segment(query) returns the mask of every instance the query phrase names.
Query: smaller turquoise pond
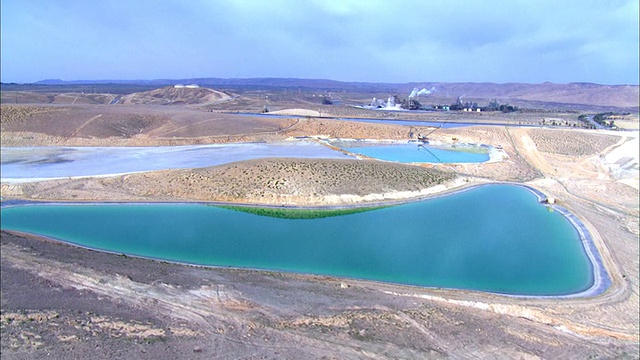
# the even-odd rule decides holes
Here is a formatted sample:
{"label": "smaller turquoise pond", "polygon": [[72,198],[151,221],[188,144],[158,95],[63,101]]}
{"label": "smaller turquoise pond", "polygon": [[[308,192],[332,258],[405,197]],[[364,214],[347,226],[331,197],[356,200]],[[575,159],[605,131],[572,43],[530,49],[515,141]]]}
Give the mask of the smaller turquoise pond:
{"label": "smaller turquoise pond", "polygon": [[5,207],[1,208],[2,228],[43,235],[87,247],[120,253],[195,264],[252,268],[350,277],[421,286],[466,289],[521,295],[562,295],[579,293],[588,289],[594,284],[594,269],[576,229],[565,216],[540,204],[535,194],[525,188],[511,185],[485,185],[454,194],[407,204],[348,214],[332,211],[332,217],[313,217],[309,219],[292,219],[263,216],[227,208],[195,204],[39,205]]}
{"label": "smaller turquoise pond", "polygon": [[488,161],[490,159],[488,147],[475,146],[475,147],[468,146],[456,148],[448,147],[439,147],[427,145],[420,142],[389,143],[379,142],[357,141],[336,141],[331,144],[338,147],[351,152],[349,153],[364,155],[368,157],[389,161],[407,163],[479,163]]}

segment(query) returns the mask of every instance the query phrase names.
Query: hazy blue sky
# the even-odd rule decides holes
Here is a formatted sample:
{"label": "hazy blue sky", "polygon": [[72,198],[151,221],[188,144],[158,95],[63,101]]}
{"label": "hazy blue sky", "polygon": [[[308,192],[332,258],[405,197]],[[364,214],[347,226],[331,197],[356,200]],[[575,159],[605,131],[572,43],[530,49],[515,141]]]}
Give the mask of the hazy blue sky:
{"label": "hazy blue sky", "polygon": [[266,0],[122,0],[96,1],[74,0],[1,0],[1,77],[3,82],[31,82],[52,78],[68,80],[89,79],[169,79],[199,77],[243,78],[264,77],[320,78],[347,81],[378,82],[557,82],[592,82],[606,84],[638,84],[639,71],[638,18],[639,0],[487,0],[481,1],[447,0],[395,1],[349,0],[304,1]]}

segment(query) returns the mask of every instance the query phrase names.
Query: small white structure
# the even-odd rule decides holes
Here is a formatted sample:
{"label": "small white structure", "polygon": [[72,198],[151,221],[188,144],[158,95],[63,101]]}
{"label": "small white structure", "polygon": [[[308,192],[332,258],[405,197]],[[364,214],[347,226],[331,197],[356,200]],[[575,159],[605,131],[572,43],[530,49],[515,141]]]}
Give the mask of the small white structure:
{"label": "small white structure", "polygon": [[189,84],[191,85],[187,85],[184,87],[192,89],[197,88],[201,87],[200,86],[196,84]]}
{"label": "small white structure", "polygon": [[174,88],[185,88],[185,85],[181,84],[178,84],[174,85]]}

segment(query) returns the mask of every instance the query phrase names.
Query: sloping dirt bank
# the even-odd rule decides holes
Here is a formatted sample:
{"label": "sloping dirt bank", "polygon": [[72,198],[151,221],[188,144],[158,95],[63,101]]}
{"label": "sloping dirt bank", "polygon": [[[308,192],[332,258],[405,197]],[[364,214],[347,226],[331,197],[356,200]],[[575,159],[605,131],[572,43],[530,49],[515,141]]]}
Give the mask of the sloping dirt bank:
{"label": "sloping dirt bank", "polygon": [[[446,358],[492,358],[496,357],[529,358],[587,357],[634,358],[639,354],[634,339],[616,330],[578,324],[558,316],[542,302],[532,301],[524,308],[523,301],[485,294],[462,291],[431,290],[346,279],[259,271],[191,267],[96,252],[32,237],[2,232],[2,346],[3,358],[42,357],[61,359],[71,356],[83,358],[232,358],[254,357],[277,358],[317,358],[338,356],[342,358]],[[438,300],[439,298],[472,299],[491,307],[467,306],[462,302]],[[592,309],[591,305],[572,303],[576,311]]]}

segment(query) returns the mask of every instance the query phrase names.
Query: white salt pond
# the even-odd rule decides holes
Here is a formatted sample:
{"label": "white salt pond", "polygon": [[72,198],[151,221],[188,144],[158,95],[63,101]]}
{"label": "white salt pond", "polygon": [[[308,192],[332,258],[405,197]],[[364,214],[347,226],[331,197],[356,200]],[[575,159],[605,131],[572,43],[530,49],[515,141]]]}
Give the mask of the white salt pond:
{"label": "white salt pond", "polygon": [[205,167],[252,159],[281,157],[300,158],[354,158],[315,142],[303,141],[286,141],[273,143],[244,143],[213,145],[141,147],[2,147],[0,155],[1,165],[1,178],[3,182],[20,182],[61,178],[93,176],[105,176],[158,170]]}

